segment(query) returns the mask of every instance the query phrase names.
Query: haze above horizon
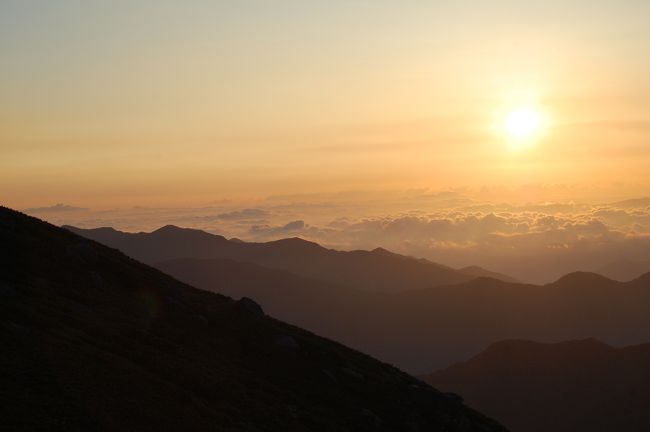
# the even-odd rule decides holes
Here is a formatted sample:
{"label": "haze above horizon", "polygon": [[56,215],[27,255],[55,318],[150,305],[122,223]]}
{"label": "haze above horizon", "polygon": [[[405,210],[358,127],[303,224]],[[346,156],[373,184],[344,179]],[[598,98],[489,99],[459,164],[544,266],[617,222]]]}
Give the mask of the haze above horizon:
{"label": "haze above horizon", "polygon": [[647,195],[650,160],[650,59],[648,55],[650,3],[642,1],[549,1],[542,5],[505,0],[479,4],[465,1],[446,4],[375,2],[161,2],[5,1],[0,6],[0,51],[4,60],[0,78],[1,131],[0,190],[4,204],[20,208],[63,202],[81,206],[202,205],[222,199],[249,200],[267,196],[359,190],[389,190],[469,188],[524,189],[529,185],[556,185],[562,199],[579,199],[585,195],[566,196],[566,190],[590,190],[591,203]]}

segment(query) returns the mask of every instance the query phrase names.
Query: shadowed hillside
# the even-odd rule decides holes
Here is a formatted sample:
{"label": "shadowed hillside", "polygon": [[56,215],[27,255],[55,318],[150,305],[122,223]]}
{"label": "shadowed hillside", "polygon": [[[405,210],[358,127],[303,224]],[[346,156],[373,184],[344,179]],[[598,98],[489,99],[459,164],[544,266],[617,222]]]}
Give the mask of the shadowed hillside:
{"label": "shadowed hillside", "polygon": [[650,344],[615,348],[592,339],[551,344],[544,344],[519,340],[504,341],[493,344],[480,354],[468,361],[428,375],[426,381],[444,390],[459,392],[474,406],[504,423],[513,430],[523,432],[603,432],[616,431],[637,432],[650,431]]}
{"label": "shadowed hillside", "polygon": [[650,274],[627,283],[616,282],[591,273],[574,273],[546,286],[507,283],[484,277],[462,284],[391,294],[356,290],[299,277],[285,271],[271,270],[248,263],[234,263],[221,260],[202,260],[182,259],[157,264],[158,268],[197,287],[238,297],[249,296],[260,302],[273,315],[341,342],[415,373],[424,373],[464,359],[496,340],[518,338],[554,341],[595,337],[613,344],[633,344],[650,340]]}
{"label": "shadowed hillside", "polygon": [[[410,289],[419,289],[438,285],[458,283],[470,280],[487,271],[477,267],[471,267],[460,271],[422,259],[417,259],[393,253],[380,248],[370,251],[338,251],[324,248],[318,244],[297,238],[291,238],[264,243],[250,243],[234,241],[198,230],[166,226],[150,233],[124,233],[111,228],[83,229],[67,226],[69,230],[112,247],[118,248],[131,257],[150,264],[177,258],[225,258],[262,265],[271,268],[287,270],[297,275],[345,286],[374,291],[395,292]],[[489,272],[493,278],[500,275]]]}
{"label": "shadowed hillside", "polygon": [[382,430],[441,431],[501,431],[501,427],[461,404],[455,396],[442,394],[396,369],[343,346],[268,317],[256,303],[248,299],[237,301],[185,285],[112,249],[6,208],[0,208],[0,256],[3,267],[0,273],[0,425],[2,430],[93,431],[123,430],[344,431]]}

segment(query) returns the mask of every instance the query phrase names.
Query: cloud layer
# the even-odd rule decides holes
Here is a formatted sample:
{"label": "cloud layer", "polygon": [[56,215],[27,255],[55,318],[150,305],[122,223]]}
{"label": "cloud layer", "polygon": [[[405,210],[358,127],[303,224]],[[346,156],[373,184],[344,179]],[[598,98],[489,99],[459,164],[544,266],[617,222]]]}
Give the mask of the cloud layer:
{"label": "cloud layer", "polygon": [[61,212],[65,205],[54,206],[50,211],[39,209],[39,215],[59,224],[70,224],[84,227],[111,226],[128,231],[151,230],[168,223],[197,228],[248,241],[265,241],[297,236],[339,249],[370,249],[381,247],[400,253],[425,258],[456,267],[478,265],[531,282],[549,282],[569,272],[579,270],[593,271],[619,261],[650,261],[650,198],[643,198],[598,205],[572,202],[552,202],[508,204],[479,201],[460,192],[424,193],[416,192],[387,199],[366,194],[364,202],[360,202],[353,194],[319,199],[314,197],[301,201],[294,197],[268,200],[252,207],[221,206],[185,209],[161,209],[139,208],[98,211]]}

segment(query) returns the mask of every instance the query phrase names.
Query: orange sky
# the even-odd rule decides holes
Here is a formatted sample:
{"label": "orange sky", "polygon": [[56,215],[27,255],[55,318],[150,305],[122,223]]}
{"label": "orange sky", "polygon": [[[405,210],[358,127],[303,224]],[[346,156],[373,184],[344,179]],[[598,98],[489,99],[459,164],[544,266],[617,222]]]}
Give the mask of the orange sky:
{"label": "orange sky", "polygon": [[[4,60],[0,73],[0,195],[4,204],[20,208],[63,202],[82,206],[156,204],[197,205],[225,198],[241,199],[281,194],[347,190],[470,187],[518,188],[532,184],[567,184],[573,187],[619,188],[621,197],[639,195],[649,190],[650,142],[650,25],[650,3],[643,1],[550,1],[541,6],[505,0],[434,5],[427,2],[256,2],[80,2],[3,2],[0,6],[0,51]],[[547,130],[532,145],[513,150],[502,126],[508,112],[532,105],[548,118]]]}

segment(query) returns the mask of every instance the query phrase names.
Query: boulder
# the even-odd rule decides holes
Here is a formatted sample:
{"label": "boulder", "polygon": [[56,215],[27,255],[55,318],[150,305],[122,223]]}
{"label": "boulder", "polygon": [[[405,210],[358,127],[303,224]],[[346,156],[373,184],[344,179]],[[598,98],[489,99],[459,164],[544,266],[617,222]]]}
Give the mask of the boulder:
{"label": "boulder", "polygon": [[241,310],[256,316],[264,316],[265,314],[261,306],[253,300],[247,297],[243,297],[235,303],[236,307]]}

